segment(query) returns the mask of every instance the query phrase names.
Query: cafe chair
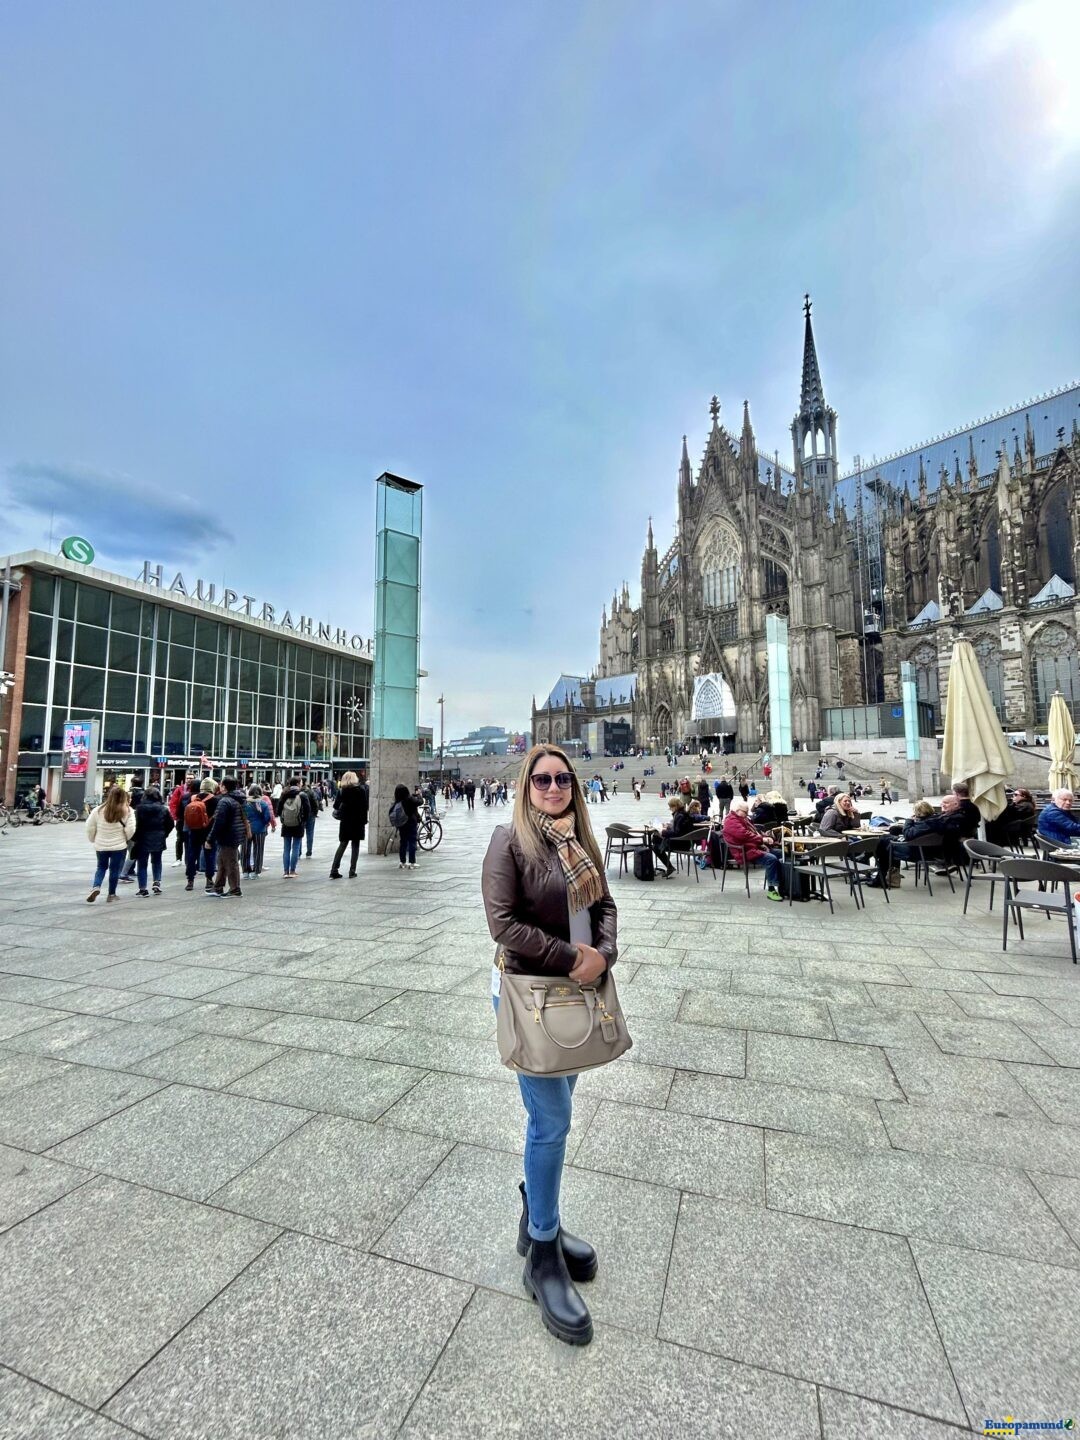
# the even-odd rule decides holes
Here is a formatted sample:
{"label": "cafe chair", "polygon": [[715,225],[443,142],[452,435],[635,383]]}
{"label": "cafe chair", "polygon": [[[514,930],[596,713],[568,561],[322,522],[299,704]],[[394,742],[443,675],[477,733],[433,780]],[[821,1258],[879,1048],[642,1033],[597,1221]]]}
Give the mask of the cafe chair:
{"label": "cafe chair", "polygon": [[[1002,859],[998,864],[999,873],[1005,879],[1005,895],[1003,921],[1003,952],[1007,950],[1008,926],[1011,912],[1017,923],[1021,940],[1025,939],[1021,912],[1025,909],[1045,911],[1048,920],[1051,914],[1064,915],[1069,936],[1072,962],[1077,965],[1077,951],[1073,891],[1080,877],[1075,868],[1065,864],[1035,860]],[[1020,881],[1037,881],[1040,890],[1021,892]],[[1041,887],[1062,885],[1061,895]]]}
{"label": "cafe chair", "polygon": [[[853,895],[857,889],[856,903],[865,909],[865,900],[862,890],[863,883],[877,873],[876,854],[881,842],[882,836],[871,836],[853,842],[848,848],[848,858],[851,870],[851,883]],[[891,904],[888,882],[881,886],[887,904]]]}
{"label": "cafe chair", "polygon": [[964,893],[963,914],[967,913],[968,905],[972,884],[988,884],[990,892],[989,903],[989,911],[993,909],[995,884],[1003,883],[1002,876],[997,872],[998,862],[1003,859],[1012,858],[1009,850],[991,843],[977,840],[965,840],[963,843],[970,862],[968,867]]}
{"label": "cafe chair", "polygon": [[636,848],[640,848],[640,837],[633,837],[631,827],[617,823],[606,826],[606,842],[604,856],[604,867],[606,871],[612,856],[617,856],[619,860],[618,876],[629,870],[630,858]]}
{"label": "cafe chair", "polygon": [[[816,881],[819,886],[819,892],[829,904],[830,914],[835,914],[829,880],[830,874],[842,874],[847,882],[848,876],[847,856],[848,846],[845,840],[826,844],[817,845],[803,852],[794,852],[788,863],[794,873],[802,874],[810,882]],[[842,862],[840,866],[831,866],[828,861],[839,858]],[[789,907],[792,900],[793,886],[789,885]]]}
{"label": "cafe chair", "polygon": [[[926,888],[931,896],[933,892],[930,877],[930,867],[932,859],[941,859],[944,846],[944,837],[940,834],[929,834],[918,838],[903,842],[912,853],[912,862],[915,868],[914,888],[918,887],[921,870]],[[951,891],[956,894],[951,874],[946,874]]]}
{"label": "cafe chair", "polygon": [[679,837],[668,839],[666,843],[669,858],[674,858],[677,868],[681,869],[682,859],[686,859],[688,868],[693,870],[696,882],[700,883],[700,868],[696,862],[702,839],[708,832],[708,827],[699,827]]}

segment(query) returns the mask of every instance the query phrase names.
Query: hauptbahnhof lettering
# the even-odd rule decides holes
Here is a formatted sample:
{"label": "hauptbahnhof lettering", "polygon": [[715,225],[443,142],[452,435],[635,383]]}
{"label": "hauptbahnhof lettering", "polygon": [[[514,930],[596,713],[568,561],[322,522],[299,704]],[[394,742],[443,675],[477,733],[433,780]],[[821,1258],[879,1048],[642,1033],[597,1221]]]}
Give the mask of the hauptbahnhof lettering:
{"label": "hauptbahnhof lettering", "polygon": [[141,779],[171,779],[210,760],[215,770],[229,769],[259,780],[276,778],[302,766],[339,772],[368,763],[373,643],[357,634],[282,612],[245,595],[197,581],[190,589],[179,573],[167,588],[160,568],[147,564],[135,580],[38,551],[13,555],[4,666],[15,678],[0,719],[6,801],[40,781],[53,799],[60,791],[64,721],[99,721],[99,772],[129,771]]}

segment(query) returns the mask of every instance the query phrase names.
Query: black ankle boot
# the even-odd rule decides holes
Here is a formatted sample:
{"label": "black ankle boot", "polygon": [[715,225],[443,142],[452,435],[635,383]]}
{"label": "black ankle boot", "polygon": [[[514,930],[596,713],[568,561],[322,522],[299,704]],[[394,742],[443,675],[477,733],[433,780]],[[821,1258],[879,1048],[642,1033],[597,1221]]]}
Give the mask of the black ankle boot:
{"label": "black ankle boot", "polygon": [[522,1281],[527,1292],[539,1305],[544,1326],[554,1336],[568,1344],[585,1345],[592,1340],[593,1326],[589,1312],[571,1280],[558,1234],[553,1241],[531,1240]]}
{"label": "black ankle boot", "polygon": [[[560,1233],[563,1253],[570,1278],[577,1283],[584,1283],[593,1280],[597,1274],[598,1263],[595,1250],[589,1243],[562,1229]],[[519,1225],[517,1244],[517,1254],[527,1256],[531,1240],[528,1230],[529,1213],[527,1196],[524,1182],[519,1182],[519,1190],[522,1200],[522,1213]]]}

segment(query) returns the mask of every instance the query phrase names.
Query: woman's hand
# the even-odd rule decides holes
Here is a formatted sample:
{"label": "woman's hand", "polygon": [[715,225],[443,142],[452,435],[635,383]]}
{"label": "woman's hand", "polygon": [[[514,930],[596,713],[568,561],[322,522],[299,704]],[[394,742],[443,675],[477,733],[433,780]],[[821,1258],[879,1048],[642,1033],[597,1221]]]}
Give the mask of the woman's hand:
{"label": "woman's hand", "polygon": [[590,983],[603,975],[607,967],[607,962],[603,955],[592,946],[578,945],[577,949],[578,959],[570,973],[570,978],[582,984]]}

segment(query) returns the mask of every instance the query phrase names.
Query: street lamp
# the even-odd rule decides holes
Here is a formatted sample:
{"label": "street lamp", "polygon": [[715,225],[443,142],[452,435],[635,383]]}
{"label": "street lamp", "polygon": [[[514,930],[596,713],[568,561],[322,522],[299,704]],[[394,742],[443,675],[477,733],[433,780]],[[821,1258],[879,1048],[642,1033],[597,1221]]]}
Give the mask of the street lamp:
{"label": "street lamp", "polygon": [[444,697],[441,693],[438,702],[440,709],[440,737],[439,756],[440,766],[439,770],[440,780],[443,780],[444,760]]}

